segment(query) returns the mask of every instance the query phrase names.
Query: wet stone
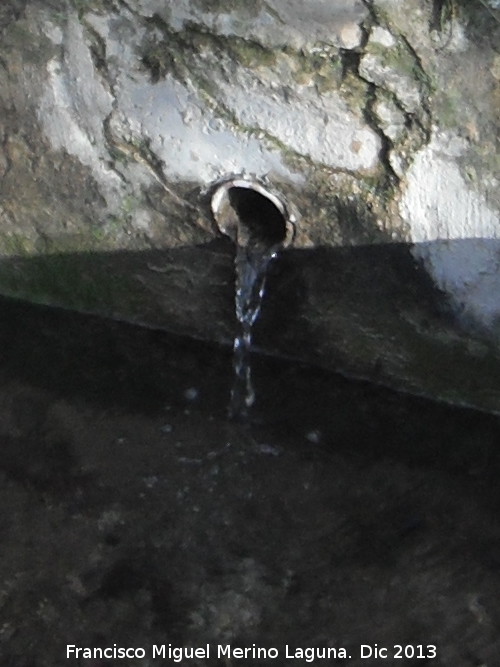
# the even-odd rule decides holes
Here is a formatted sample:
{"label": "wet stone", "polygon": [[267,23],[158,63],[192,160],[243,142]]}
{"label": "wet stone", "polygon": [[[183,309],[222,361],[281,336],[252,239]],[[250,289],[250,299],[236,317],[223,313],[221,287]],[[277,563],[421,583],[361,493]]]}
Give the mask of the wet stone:
{"label": "wet stone", "polygon": [[[103,319],[3,300],[0,304],[0,337],[7,349],[0,378],[0,498],[4,512],[0,558],[0,631],[5,664],[51,666],[64,662],[66,647],[145,647],[145,664],[154,664],[151,646],[205,647],[209,643],[213,655],[218,645],[277,647],[276,667],[288,665],[286,646],[323,649],[335,625],[335,645],[351,654],[352,667],[362,667],[359,645],[435,644],[443,666],[493,664],[499,650],[495,622],[500,610],[496,586],[499,548],[497,524],[500,420],[486,413],[451,407],[267,356],[255,360],[260,420],[242,425],[227,421],[225,406],[231,381],[231,356],[216,346]],[[185,416],[178,386],[197,386],[214,402],[196,406]],[[161,432],[165,404],[171,404],[170,420],[183,444],[183,457],[175,446],[167,448]],[[68,482],[60,486],[61,450],[51,446],[64,435],[74,465],[63,466]],[[320,432],[321,440],[312,447],[303,435]],[[468,628],[457,640],[457,627]],[[43,469],[43,486],[36,473]],[[127,433],[127,443],[117,443]]]}

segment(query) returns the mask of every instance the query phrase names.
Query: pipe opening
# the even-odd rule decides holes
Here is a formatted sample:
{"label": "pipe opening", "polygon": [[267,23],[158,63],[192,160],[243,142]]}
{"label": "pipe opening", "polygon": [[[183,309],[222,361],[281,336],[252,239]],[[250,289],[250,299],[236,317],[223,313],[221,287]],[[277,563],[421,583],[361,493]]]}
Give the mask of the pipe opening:
{"label": "pipe opening", "polygon": [[224,182],[218,186],[212,196],[211,206],[214,218],[220,230],[240,245],[256,245],[264,247],[287,246],[292,242],[295,234],[295,217],[289,215],[286,206],[280,197],[271,192],[258,182],[239,178],[235,178]]}
{"label": "pipe opening", "polygon": [[251,241],[268,246],[273,246],[284,242],[286,235],[286,221],[284,216],[270,199],[254,190],[240,187],[231,187],[228,191],[229,202],[239,220],[239,224],[246,228]]}

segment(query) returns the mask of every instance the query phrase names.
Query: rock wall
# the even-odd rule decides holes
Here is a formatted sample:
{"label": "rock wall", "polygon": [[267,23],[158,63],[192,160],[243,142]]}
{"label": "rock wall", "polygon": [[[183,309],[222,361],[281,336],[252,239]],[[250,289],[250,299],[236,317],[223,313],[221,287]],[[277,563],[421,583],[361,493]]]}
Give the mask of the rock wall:
{"label": "rock wall", "polygon": [[500,411],[498,344],[500,340],[500,200],[497,140],[500,103],[499,11],[494,0],[347,0],[331,1],[260,0],[256,2],[188,0],[78,0],[33,2],[6,0],[0,9],[0,291],[4,294],[118,317],[228,343],[234,333],[232,245],[221,237],[209,211],[211,185],[229,174],[248,174],[270,183],[301,214],[294,249],[284,252],[273,273],[256,343],[263,348],[428,395]]}

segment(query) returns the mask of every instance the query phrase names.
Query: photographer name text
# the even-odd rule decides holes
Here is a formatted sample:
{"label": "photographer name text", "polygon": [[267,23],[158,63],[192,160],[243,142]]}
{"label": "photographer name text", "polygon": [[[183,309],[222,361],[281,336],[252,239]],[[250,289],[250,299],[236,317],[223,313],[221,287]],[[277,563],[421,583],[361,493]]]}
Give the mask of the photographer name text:
{"label": "photographer name text", "polygon": [[362,644],[356,649],[341,647],[293,647],[286,644],[284,648],[268,647],[261,647],[254,644],[245,648],[228,644],[207,645],[195,647],[181,647],[170,644],[154,645],[147,649],[142,647],[123,647],[116,644],[103,648],[91,648],[68,644],[66,650],[66,659],[142,659],[148,657],[171,661],[173,663],[179,663],[188,660],[215,658],[237,660],[241,659],[274,660],[283,657],[309,663],[319,660],[333,660],[359,658],[369,660],[404,660],[421,659],[430,660],[437,657],[437,647],[431,644],[395,644],[391,646],[381,646],[377,644]]}

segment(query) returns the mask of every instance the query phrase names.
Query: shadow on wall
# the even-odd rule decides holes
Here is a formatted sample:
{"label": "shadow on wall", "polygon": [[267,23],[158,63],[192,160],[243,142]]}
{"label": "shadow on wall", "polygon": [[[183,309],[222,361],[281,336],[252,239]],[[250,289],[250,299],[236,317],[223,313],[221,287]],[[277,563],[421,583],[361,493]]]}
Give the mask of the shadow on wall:
{"label": "shadow on wall", "polygon": [[[0,298],[0,384],[4,387],[3,410],[15,409],[15,418],[33,446],[30,456],[37,461],[46,455],[41,437],[52,406],[61,402],[75,406],[84,419],[87,405],[118,414],[155,416],[171,421],[178,410],[188,410],[195,422],[211,417],[225,421],[232,382],[231,348],[92,316]],[[350,379],[310,366],[268,356],[256,355],[253,360],[257,399],[246,433],[259,442],[273,442],[273,435],[293,441],[304,439],[303,461],[340,450],[371,461],[387,457],[413,464],[481,475],[482,483],[490,480],[496,489],[500,456],[498,447],[499,417],[400,394],[364,381]],[[24,462],[17,449],[3,451],[0,468],[9,467],[9,455],[23,470]]]}
{"label": "shadow on wall", "polygon": [[[261,316],[255,327],[254,343],[256,351],[271,356],[288,358],[412,392],[500,412],[500,360],[493,346],[477,332],[461,330],[446,295],[437,289],[422,266],[413,256],[414,248],[407,244],[380,244],[365,246],[285,251],[271,266]],[[5,295],[141,324],[191,338],[215,342],[230,349],[235,334],[233,244],[225,238],[204,245],[154,251],[56,254],[28,257],[4,257],[0,263],[0,291]],[[450,260],[462,261],[477,240],[446,241]],[[437,250],[441,242],[424,245]]]}

